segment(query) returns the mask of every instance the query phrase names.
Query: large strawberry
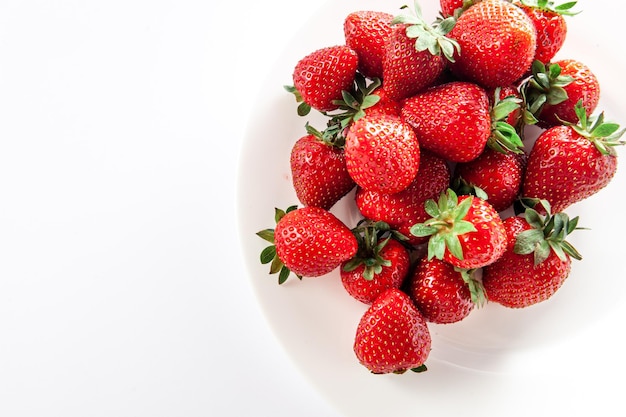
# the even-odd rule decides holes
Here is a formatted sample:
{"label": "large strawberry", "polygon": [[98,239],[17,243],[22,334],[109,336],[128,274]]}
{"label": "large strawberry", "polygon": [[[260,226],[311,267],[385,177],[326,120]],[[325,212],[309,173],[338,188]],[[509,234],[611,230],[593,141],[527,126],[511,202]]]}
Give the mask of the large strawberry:
{"label": "large strawberry", "polygon": [[347,171],[343,149],[339,144],[327,138],[323,134],[307,124],[307,134],[299,139],[292,148],[290,158],[293,186],[299,200],[303,205],[320,207],[328,210],[339,200],[355,187],[354,182]]}
{"label": "large strawberry", "polygon": [[391,23],[394,16],[388,13],[377,11],[363,10],[349,13],[344,20],[344,36],[346,41],[346,45],[353,49],[358,55],[359,59],[359,70],[365,77],[372,78],[381,78],[383,75],[383,60],[385,48],[385,43],[391,31]]}
{"label": "large strawberry", "polygon": [[410,234],[410,229],[414,224],[426,221],[430,216],[426,213],[424,205],[427,200],[436,198],[449,187],[451,175],[450,169],[445,160],[425,150],[420,151],[420,166],[413,182],[404,190],[395,194],[391,194],[357,188],[355,198],[356,204],[362,215],[369,219],[385,222],[408,238],[410,243],[415,244],[423,243],[427,238],[419,238]]}
{"label": "large strawberry", "polygon": [[454,24],[454,20],[450,18],[432,25],[425,22],[418,4],[416,2],[413,14],[401,14],[392,20],[394,25],[385,45],[385,54],[383,62],[383,85],[390,100],[400,101],[434,84],[441,75],[447,64],[447,60],[452,58],[454,51],[459,47],[456,43],[445,36],[450,30]]}
{"label": "large strawberry", "polygon": [[404,236],[399,235],[390,229],[389,225],[383,222],[375,222],[364,220],[353,231],[359,244],[359,249],[355,257],[344,263],[339,271],[342,283],[348,294],[357,300],[370,305],[383,291],[389,288],[399,288],[408,274],[410,263],[409,251],[400,240],[405,240]]}
{"label": "large strawberry", "polygon": [[421,258],[408,280],[408,293],[426,320],[430,322],[443,324],[459,322],[469,315],[476,305],[483,305],[485,301],[484,291],[479,280],[473,277],[475,270],[471,271],[457,268],[436,258],[431,259]]}
{"label": "large strawberry", "polygon": [[542,211],[547,212],[546,216],[542,216],[534,209],[527,208],[524,216],[513,216],[504,220],[507,237],[507,249],[500,259],[484,268],[482,280],[488,300],[512,308],[522,308],[547,300],[561,287],[571,271],[571,259],[581,259],[581,255],[565,238],[577,228],[578,218],[571,219],[564,213],[551,214],[549,205],[544,200]]}
{"label": "large strawberry", "polygon": [[459,42],[461,52],[454,55],[455,61],[450,63],[451,69],[459,78],[475,82],[487,88],[493,88],[513,84],[529,70],[535,54],[537,37],[535,28],[529,17],[518,7],[505,0],[483,0],[471,6],[460,15],[454,27],[447,36]]}
{"label": "large strawberry", "polygon": [[559,125],[543,131],[536,141],[529,155],[522,187],[524,196],[528,197],[548,200],[554,211],[559,212],[576,203],[596,193],[609,184],[617,169],[617,157],[614,147],[625,143],[619,139],[625,131],[619,131],[619,126],[614,123],[605,122],[603,114],[588,119],[584,107],[579,103],[575,106],[580,122],[576,125]]}
{"label": "large strawberry", "polygon": [[400,290],[393,288],[385,291],[378,297],[361,318],[357,328],[353,349],[359,362],[371,372],[377,374],[393,373],[400,374],[409,370],[424,371],[426,361],[431,351],[431,336],[425,320],[408,295]]}
{"label": "large strawberry", "polygon": [[420,152],[419,144],[412,128],[398,117],[382,115],[366,115],[352,124],[346,136],[345,151],[347,169],[354,181],[362,188],[392,194],[406,189],[413,180],[419,168]]}
{"label": "large strawberry", "polygon": [[556,6],[552,0],[520,0],[513,3],[519,7],[527,14],[535,26],[537,35],[537,46],[534,59],[544,63],[550,62],[563,45],[567,35],[567,25],[564,16],[571,16],[577,13],[570,10],[575,6],[576,1],[567,2]]}
{"label": "large strawberry", "polygon": [[487,148],[477,159],[468,162],[457,164],[455,168],[453,184],[458,194],[473,194],[488,200],[495,210],[500,212],[508,208],[513,204],[520,194],[526,159],[525,154],[518,154],[509,152],[503,153]]}
{"label": "large strawberry", "polygon": [[448,189],[446,193],[442,193],[438,201],[428,200],[425,205],[426,211],[433,217],[422,223],[414,225],[411,229],[411,233],[416,236],[428,236],[428,259],[437,258],[463,269],[476,269],[492,263],[500,257],[505,250],[506,242],[506,234],[501,220],[498,214],[488,202],[480,198],[469,195],[457,196],[453,190]]}
{"label": "large strawberry", "polygon": [[261,263],[265,264],[270,263],[270,274],[279,273],[279,284],[283,283],[293,271],[299,278],[306,277],[315,277],[327,274],[355,255],[358,249],[358,243],[352,231],[340,220],[330,212],[318,207],[310,206],[299,208],[292,206],[284,211],[279,209],[275,210],[276,229],[265,229],[256,234],[272,244],[263,250],[260,257]]}
{"label": "large strawberry", "polygon": [[307,55],[296,63],[293,73],[293,87],[285,87],[296,95],[296,99],[302,103],[298,113],[302,115],[307,114],[311,107],[322,112],[335,110],[339,106],[333,101],[342,99],[342,92],[351,90],[358,67],[358,56],[356,52],[346,45],[338,45],[318,49]]}
{"label": "large strawberry", "polygon": [[492,129],[489,99],[485,90],[474,83],[456,81],[432,87],[405,100],[401,112],[402,119],[412,126],[414,130],[421,147],[429,150],[448,160],[456,162],[463,162],[472,160],[482,153],[491,135]]}

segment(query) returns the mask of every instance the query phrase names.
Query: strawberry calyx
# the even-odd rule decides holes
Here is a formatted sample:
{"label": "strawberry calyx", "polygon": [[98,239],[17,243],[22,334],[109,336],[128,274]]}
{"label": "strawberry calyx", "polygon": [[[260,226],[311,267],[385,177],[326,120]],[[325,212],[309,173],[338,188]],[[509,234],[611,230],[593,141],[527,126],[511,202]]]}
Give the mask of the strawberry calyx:
{"label": "strawberry calyx", "polygon": [[521,91],[526,107],[523,113],[523,119],[526,124],[535,124],[538,122],[537,118],[545,104],[555,105],[568,99],[568,95],[564,87],[572,83],[574,78],[568,75],[561,75],[561,67],[555,63],[547,65],[536,59],[532,65],[532,75],[522,84]]}
{"label": "strawberry calyx", "polygon": [[[521,255],[533,254],[534,258],[534,265],[538,265],[542,262],[547,259],[551,252],[554,252],[561,261],[567,261],[567,255],[577,260],[582,260],[582,255],[565,238],[575,230],[583,229],[577,226],[579,218],[578,216],[571,219],[566,213],[562,212],[552,214],[549,202],[547,200],[525,199],[526,208],[524,214],[526,221],[532,228],[521,232],[517,235],[514,247],[514,252]],[[540,205],[545,213],[545,215],[541,215],[538,211],[533,208],[536,204]]]}
{"label": "strawberry calyx", "polygon": [[375,275],[381,273],[384,266],[388,267],[392,265],[391,261],[383,258],[381,254],[383,249],[391,239],[395,239],[402,243],[406,242],[408,238],[397,231],[392,229],[386,222],[380,221],[374,221],[365,219],[360,221],[352,231],[357,240],[358,246],[358,250],[355,256],[344,264],[343,270],[349,272],[354,270],[363,264],[364,268],[362,275],[364,279],[370,281],[374,279]]}
{"label": "strawberry calyx", "polygon": [[501,88],[497,87],[494,93],[494,103],[491,109],[492,132],[487,142],[487,146],[496,151],[505,154],[510,152],[522,154],[524,145],[522,140],[514,126],[510,125],[506,120],[511,113],[519,109],[522,100],[514,96],[510,96],[500,99],[500,94]]}
{"label": "strawberry calyx", "polygon": [[458,195],[472,195],[487,201],[489,197],[486,191],[480,187],[474,184],[469,182],[461,176],[455,177],[452,182],[451,187]]}
{"label": "strawberry calyx", "polygon": [[467,286],[469,290],[471,299],[474,304],[478,307],[482,307],[486,304],[487,300],[486,293],[481,281],[475,277],[477,269],[466,269],[454,266],[454,270],[460,274],[463,280]]}
{"label": "strawberry calyx", "polygon": [[[274,229],[265,229],[255,233],[261,238],[266,241],[272,243],[261,251],[260,258],[261,264],[270,264],[270,269],[269,274],[278,274],[278,285],[283,284],[288,278],[292,271],[281,261],[277,254],[275,244],[275,238]],[[275,222],[277,223],[288,213],[297,209],[297,205],[293,205],[284,210],[275,207]],[[301,281],[303,276],[296,275]]]}
{"label": "strawberry calyx", "polygon": [[307,103],[304,100],[300,92],[292,85],[284,85],[283,88],[289,93],[293,94],[297,104],[298,102],[297,111],[298,116],[307,116],[310,112],[312,107]]}
{"label": "strawberry calyx", "polygon": [[464,259],[463,251],[458,236],[467,233],[476,231],[474,224],[466,220],[464,220],[470,209],[474,196],[469,195],[459,203],[457,194],[452,189],[448,189],[446,192],[441,194],[437,202],[432,199],[425,201],[425,211],[432,217],[422,223],[413,225],[410,230],[411,234],[418,237],[430,237],[428,241],[427,254],[429,260],[435,257],[440,260],[443,259],[446,249],[454,256],[460,260]]}
{"label": "strawberry calyx", "polygon": [[619,140],[623,135],[626,129],[619,130],[619,124],[611,122],[605,122],[604,115],[604,111],[597,116],[587,116],[586,110],[583,105],[582,100],[578,100],[574,108],[579,120],[578,124],[563,122],[564,124],[569,126],[573,129],[580,135],[590,140],[601,154],[615,156],[615,146],[625,145],[626,142]]}
{"label": "strawberry calyx", "polygon": [[577,1],[572,1],[556,5],[554,1],[550,0],[520,0],[520,3],[525,6],[544,11],[547,11],[555,13],[566,16],[573,16],[581,12],[579,11],[572,11],[571,9],[576,5]]}
{"label": "strawberry calyx", "polygon": [[338,122],[340,127],[344,129],[365,115],[365,110],[373,106],[379,102],[380,96],[372,93],[381,85],[381,79],[375,78],[369,80],[358,72],[355,76],[354,87],[352,91],[342,91],[342,100],[334,100],[333,104],[337,105],[339,113],[334,112],[325,112],[324,114],[332,118],[334,122]]}
{"label": "strawberry calyx", "polygon": [[[437,19],[433,24],[429,24],[424,20],[418,0],[414,1],[414,9],[409,13],[400,14],[393,19],[391,24],[406,24],[406,35],[410,38],[415,40],[415,49],[419,52],[427,50],[433,55],[443,55],[449,62],[454,62],[454,52],[460,53],[460,46],[457,41],[446,36],[453,28],[456,23],[456,18],[452,16],[442,19]],[[410,9],[407,5],[403,5],[400,10]]]}

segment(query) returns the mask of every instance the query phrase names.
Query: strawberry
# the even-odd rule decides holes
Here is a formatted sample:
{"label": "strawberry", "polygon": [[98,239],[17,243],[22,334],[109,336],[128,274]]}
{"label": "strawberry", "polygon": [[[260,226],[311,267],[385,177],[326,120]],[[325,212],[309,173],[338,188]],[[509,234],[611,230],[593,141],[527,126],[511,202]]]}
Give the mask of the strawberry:
{"label": "strawberry", "polygon": [[292,147],[290,159],[293,186],[297,197],[302,204],[308,206],[316,206],[327,210],[356,186],[354,182],[347,171],[343,149],[336,143],[324,137],[322,133],[307,124],[307,135],[300,138]]}
{"label": "strawberry", "polygon": [[381,78],[383,75],[383,67],[384,47],[386,39],[391,32],[391,22],[394,16],[386,12],[363,10],[365,11],[356,11],[348,14],[345,19],[343,28],[346,45],[356,52],[359,58],[359,70],[365,77],[372,78]]}
{"label": "strawberry", "polygon": [[564,213],[551,214],[549,204],[542,200],[543,209],[547,214],[543,216],[533,209],[527,207],[524,216],[513,216],[504,220],[507,237],[507,249],[500,259],[484,268],[482,281],[488,300],[512,308],[522,308],[547,300],[560,288],[568,276],[571,269],[571,258],[579,260],[581,256],[575,248],[564,239],[577,228],[578,217],[571,219]]}
{"label": "strawberry", "polygon": [[489,99],[485,90],[479,86],[473,83],[458,81],[432,87],[405,100],[402,107],[401,116],[404,121],[413,127],[421,147],[429,150],[450,161],[459,162],[471,161],[481,154],[491,134],[491,121]]}
{"label": "strawberry", "polygon": [[263,264],[271,263],[270,274],[279,273],[279,285],[286,281],[291,271],[299,277],[315,277],[327,274],[355,255],[358,249],[358,243],[351,230],[332,213],[319,207],[310,206],[299,208],[292,206],[284,211],[279,209],[275,210],[276,229],[266,229],[257,233],[258,236],[273,244],[262,251],[260,259]]}
{"label": "strawberry", "polygon": [[296,99],[302,103],[298,114],[306,115],[311,107],[322,112],[335,110],[339,106],[333,102],[342,99],[342,92],[352,87],[358,67],[358,56],[356,52],[346,45],[338,45],[319,49],[304,57],[296,63],[293,73],[293,87],[285,87],[296,95]]}
{"label": "strawberry", "polygon": [[471,0],[440,0],[441,15],[445,17],[458,16],[467,8],[475,2]]}
{"label": "strawberry", "polygon": [[426,370],[425,364],[431,349],[431,336],[426,322],[407,294],[395,288],[391,288],[379,295],[362,317],[357,327],[353,349],[359,362],[371,372],[377,374],[395,373],[400,374],[409,370],[422,371]]}
{"label": "strawberry", "polygon": [[459,322],[469,315],[476,305],[483,305],[485,301],[484,291],[480,282],[473,277],[474,271],[456,268],[449,264],[435,258],[431,259],[421,258],[414,271],[410,276],[408,282],[408,293],[418,309],[428,322],[443,324]]}
{"label": "strawberry", "polygon": [[458,194],[473,194],[486,199],[496,211],[500,212],[510,207],[520,194],[526,158],[525,154],[503,153],[487,148],[479,157],[472,161],[456,164],[453,183]]}
{"label": "strawberry", "polygon": [[579,61],[570,59],[565,59],[552,62],[547,67],[536,61],[533,65],[533,75],[524,85],[524,92],[530,111],[536,118],[540,127],[548,127],[560,125],[564,122],[577,123],[578,119],[575,106],[581,99],[588,117],[594,112],[599,102],[600,94],[600,85],[596,76],[587,65]]}
{"label": "strawberry", "polygon": [[389,99],[395,101],[400,101],[432,85],[440,76],[446,66],[447,59],[452,59],[453,52],[459,45],[445,36],[454,24],[454,19],[448,19],[432,25],[427,24],[422,17],[420,8],[416,2],[413,14],[401,14],[393,19],[392,24],[394,25],[385,45],[385,53],[383,61],[383,87],[386,91]]}
{"label": "strawberry", "polygon": [[422,223],[414,225],[411,229],[411,234],[420,237],[428,237],[428,259],[436,258],[447,262],[457,267],[467,269],[476,269],[492,263],[500,257],[505,250],[506,236],[502,221],[498,214],[490,204],[484,200],[470,195],[457,196],[453,190],[448,189],[446,193],[442,193],[438,201],[428,200],[425,204],[425,210],[433,217]]}
{"label": "strawberry", "polygon": [[521,8],[530,19],[535,27],[537,35],[537,46],[534,59],[544,63],[550,62],[563,45],[567,35],[567,25],[564,16],[571,16],[578,13],[570,10],[575,6],[576,1],[564,3],[560,5],[556,5],[550,0],[522,0],[518,1],[513,1],[515,5]]}
{"label": "strawberry", "polygon": [[446,161],[426,150],[422,150],[420,154],[420,163],[418,172],[412,183],[404,190],[398,193],[390,194],[357,188],[355,199],[358,208],[362,215],[369,219],[385,222],[408,238],[411,244],[423,243],[426,239],[416,237],[410,234],[410,229],[414,224],[423,222],[431,217],[425,212],[424,204],[427,200],[436,198],[449,187],[451,174]]}
{"label": "strawberry", "polygon": [[362,221],[353,231],[359,244],[359,249],[355,257],[348,261],[344,262],[340,270],[341,281],[348,294],[357,300],[370,305],[383,291],[389,288],[399,288],[408,274],[410,263],[409,250],[397,239],[407,239],[393,232],[387,224],[383,222]]}
{"label": "strawberry", "polygon": [[483,0],[471,6],[460,15],[454,27],[447,36],[457,41],[460,46],[461,52],[454,55],[454,62],[450,62],[450,69],[461,79],[475,82],[486,88],[493,88],[513,84],[518,80],[529,70],[535,54],[537,38],[535,27],[530,19],[521,9],[505,0]]}
{"label": "strawberry", "polygon": [[346,136],[345,151],[347,169],[354,181],[362,188],[391,194],[399,192],[408,187],[415,177],[419,167],[419,144],[412,128],[397,117],[381,115],[366,115],[353,123]]}
{"label": "strawberry", "polygon": [[529,155],[522,187],[524,196],[547,200],[557,213],[603,189],[611,180],[617,170],[617,159],[614,147],[625,143],[618,140],[623,134],[624,130],[618,131],[619,124],[605,122],[603,113],[596,117],[587,118],[586,111],[580,102],[575,106],[580,122],[576,125],[570,124],[555,126],[542,132],[536,141]]}
{"label": "strawberry", "polygon": [[399,102],[389,99],[388,95],[383,87],[379,87],[374,90],[371,94],[378,97],[378,102],[370,107],[365,109],[365,114],[369,115],[373,115],[378,114],[394,116],[399,117],[401,112],[401,105]]}

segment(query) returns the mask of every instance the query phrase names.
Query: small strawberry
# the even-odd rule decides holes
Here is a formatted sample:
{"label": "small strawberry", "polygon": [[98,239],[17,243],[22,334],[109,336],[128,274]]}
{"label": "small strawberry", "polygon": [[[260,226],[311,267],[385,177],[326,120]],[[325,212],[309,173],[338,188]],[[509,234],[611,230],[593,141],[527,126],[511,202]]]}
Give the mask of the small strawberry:
{"label": "small strawberry", "polygon": [[521,8],[529,17],[535,26],[537,35],[537,47],[534,59],[544,63],[550,62],[563,45],[567,35],[567,25],[564,16],[572,16],[578,13],[570,10],[575,6],[576,1],[567,2],[556,6],[552,0],[519,0],[512,3]]}
{"label": "small strawberry", "polygon": [[354,182],[347,171],[343,149],[339,144],[327,138],[323,134],[307,124],[306,127],[308,134],[300,138],[292,147],[290,159],[293,186],[297,197],[304,206],[316,206],[328,210],[338,201],[356,186]]}
{"label": "small strawberry", "polygon": [[437,258],[463,269],[476,269],[492,263],[500,257],[505,250],[506,236],[502,221],[498,214],[490,204],[484,200],[470,195],[457,196],[453,190],[448,189],[446,193],[442,193],[438,201],[428,200],[425,205],[426,210],[432,218],[422,223],[414,225],[411,229],[412,234],[419,237],[428,237],[428,259]]}
{"label": "small strawberry", "polygon": [[547,200],[555,212],[562,211],[571,205],[589,197],[604,188],[612,180],[617,168],[617,157],[614,147],[625,143],[618,140],[623,134],[624,130],[619,131],[619,125],[604,121],[603,113],[596,117],[587,118],[585,108],[579,102],[575,107],[581,122],[576,125],[567,124],[553,127],[543,131],[536,141],[529,155],[522,187],[522,196]]}
{"label": "small strawberry", "polygon": [[430,217],[423,206],[427,200],[436,198],[449,187],[451,175],[450,169],[445,160],[423,149],[420,154],[420,163],[417,175],[411,184],[404,190],[394,194],[390,194],[357,188],[355,199],[358,208],[362,215],[369,219],[385,222],[408,238],[411,244],[417,244],[425,242],[427,238],[419,238],[410,234],[410,229],[414,224],[424,222]]}
{"label": "small strawberry", "polygon": [[450,30],[454,24],[454,18],[449,18],[431,25],[425,22],[422,16],[420,8],[416,1],[414,13],[397,15],[392,22],[393,27],[385,46],[385,54],[383,62],[383,86],[390,100],[400,101],[432,85],[441,75],[446,65],[447,59],[452,59],[453,53],[459,47],[456,43],[445,36]]}
{"label": "small strawberry", "polygon": [[518,7],[505,0],[483,0],[471,6],[460,15],[454,27],[447,36],[459,42],[461,52],[454,55],[455,61],[450,63],[450,69],[461,79],[475,82],[486,88],[493,88],[513,84],[518,80],[529,70],[535,54],[537,37],[535,28],[529,17]]}
{"label": "small strawberry", "polygon": [[507,237],[507,249],[500,259],[484,268],[482,280],[488,300],[512,308],[522,308],[547,300],[560,288],[571,270],[571,258],[579,260],[581,256],[575,248],[564,239],[577,228],[578,217],[571,219],[564,213],[551,214],[549,204],[543,200],[543,209],[547,214],[543,216],[533,209],[527,208],[523,217],[519,216],[510,217],[504,220]]}
{"label": "small strawberry", "polygon": [[348,294],[357,300],[370,305],[384,290],[391,288],[399,288],[408,274],[410,263],[409,251],[398,239],[406,239],[390,229],[389,225],[382,222],[363,221],[353,231],[359,244],[359,249],[355,257],[343,263],[340,272],[341,281]]}
{"label": "small strawberry", "polygon": [[279,273],[279,285],[286,281],[291,271],[299,277],[315,277],[327,274],[355,255],[358,249],[358,242],[350,229],[334,215],[328,211],[318,207],[311,206],[299,208],[292,206],[284,211],[279,209],[275,210],[276,229],[266,229],[257,233],[258,236],[273,244],[262,251],[260,259],[263,264],[271,263],[270,274]]}
{"label": "small strawberry", "polygon": [[520,194],[526,158],[525,154],[503,153],[488,148],[477,158],[469,162],[456,164],[453,183],[458,194],[471,194],[487,199],[496,211],[500,212],[508,208],[513,204]]}
{"label": "small strawberry", "polygon": [[353,84],[358,67],[358,54],[349,47],[344,45],[338,45],[319,49],[306,56],[296,63],[293,73],[293,87],[285,86],[287,90],[295,94],[297,101],[301,102],[298,111],[300,115],[307,115],[311,107],[322,112],[331,111],[339,108],[333,101],[342,99],[342,92],[350,90]]}
{"label": "small strawberry", "polygon": [[394,16],[388,13],[377,11],[362,10],[350,13],[345,17],[343,29],[346,45],[353,49],[358,55],[359,59],[359,70],[365,77],[372,78],[381,78],[383,75],[383,62],[385,43],[387,38],[391,32],[391,23]]}
{"label": "small strawberry", "polygon": [[463,11],[476,2],[481,0],[440,0],[441,15],[444,17],[448,17],[453,16],[458,18]]}
{"label": "small strawberry", "polygon": [[347,169],[354,181],[362,188],[391,194],[399,192],[408,187],[415,177],[419,167],[420,154],[419,144],[412,128],[397,117],[381,115],[366,115],[352,124],[346,136],[345,151]]}
{"label": "small strawberry", "polygon": [[435,258],[431,259],[421,258],[414,271],[410,276],[408,283],[408,293],[418,309],[428,322],[443,324],[459,322],[469,315],[476,305],[482,306],[486,301],[482,284],[472,276],[476,272],[458,268]]}
{"label": "small strawberry", "polygon": [[395,373],[400,375],[410,369],[419,372],[426,370],[425,363],[430,353],[431,347],[431,336],[426,322],[407,294],[397,289],[393,288],[385,291],[376,299],[361,318],[357,328],[353,349],[359,362],[371,372],[377,374]]}
{"label": "small strawberry", "polygon": [[412,126],[414,130],[421,147],[429,150],[448,160],[455,162],[463,162],[472,160],[482,153],[492,132],[489,99],[485,90],[479,86],[473,83],[458,81],[432,87],[405,100],[402,107],[401,116],[405,122]]}

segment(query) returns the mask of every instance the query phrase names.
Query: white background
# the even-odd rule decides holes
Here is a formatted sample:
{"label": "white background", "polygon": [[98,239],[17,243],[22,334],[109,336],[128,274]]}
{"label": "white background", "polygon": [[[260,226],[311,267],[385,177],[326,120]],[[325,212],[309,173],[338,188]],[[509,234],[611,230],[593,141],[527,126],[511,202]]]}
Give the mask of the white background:
{"label": "white background", "polygon": [[[302,21],[297,15],[287,19],[282,11],[294,12],[295,3],[281,0],[225,2],[186,0],[134,0],[90,1],[68,0],[4,1],[0,1],[0,415],[10,417],[29,416],[333,416],[333,412],[294,368],[271,333],[248,284],[237,237],[235,189],[239,151],[246,122],[259,86],[275,57]],[[302,17],[315,10],[320,2],[312,1],[296,6]]]}

